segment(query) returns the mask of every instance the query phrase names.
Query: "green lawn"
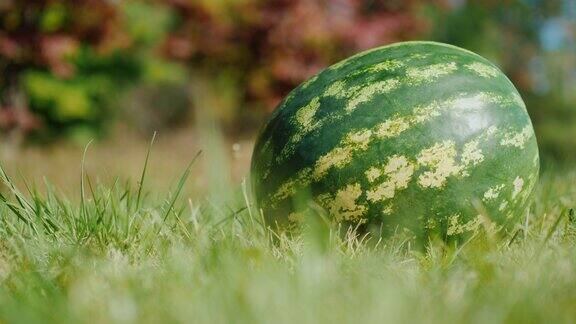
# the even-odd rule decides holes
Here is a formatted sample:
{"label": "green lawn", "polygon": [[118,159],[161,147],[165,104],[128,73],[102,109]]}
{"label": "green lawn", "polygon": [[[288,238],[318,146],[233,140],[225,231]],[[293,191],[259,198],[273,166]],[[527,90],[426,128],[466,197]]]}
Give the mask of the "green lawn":
{"label": "green lawn", "polygon": [[42,189],[42,195],[29,187],[11,188],[11,180],[2,172],[2,178],[7,184],[0,202],[0,322],[160,322],[273,323],[396,322],[405,323],[490,322],[576,322],[576,225],[569,211],[576,203],[576,170],[543,173],[530,213],[513,234],[505,236],[480,230],[464,245],[455,247],[434,241],[425,252],[415,248],[401,235],[385,240],[336,235],[336,231],[312,219],[299,237],[277,236],[262,226],[255,210],[246,207],[243,190],[239,187],[233,200],[226,204],[184,197],[180,194],[187,172],[171,192],[162,195],[122,183],[103,186],[86,176],[77,197],[66,197],[53,188]]}

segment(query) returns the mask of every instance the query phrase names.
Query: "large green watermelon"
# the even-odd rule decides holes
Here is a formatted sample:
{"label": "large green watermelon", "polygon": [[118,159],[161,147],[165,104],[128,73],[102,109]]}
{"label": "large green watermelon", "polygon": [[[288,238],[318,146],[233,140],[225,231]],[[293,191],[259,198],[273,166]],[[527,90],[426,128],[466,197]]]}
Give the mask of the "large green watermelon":
{"label": "large green watermelon", "polygon": [[300,220],[301,214],[294,207],[295,198],[304,192],[326,210],[334,221],[365,226],[376,225],[387,231],[402,227],[421,237],[434,233],[446,239],[456,238],[476,230],[483,222],[495,228],[508,227],[526,210],[527,203],[538,177],[539,163],[538,149],[531,122],[522,99],[509,79],[493,64],[475,53],[447,44],[419,41],[399,43],[366,51],[333,65],[299,86],[283,100],[261,132],[254,150],[251,171],[252,186],[258,206],[271,224],[285,225]]}

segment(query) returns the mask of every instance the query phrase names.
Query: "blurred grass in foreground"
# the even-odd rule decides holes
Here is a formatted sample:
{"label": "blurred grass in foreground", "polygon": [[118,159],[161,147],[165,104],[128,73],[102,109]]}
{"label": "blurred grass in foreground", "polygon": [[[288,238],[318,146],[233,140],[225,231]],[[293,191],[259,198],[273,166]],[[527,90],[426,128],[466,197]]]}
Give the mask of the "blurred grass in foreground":
{"label": "blurred grass in foreground", "polygon": [[212,208],[210,202],[196,203],[183,198],[184,180],[192,175],[185,173],[176,186],[158,196],[147,193],[150,185],[145,177],[142,194],[140,185],[116,182],[111,185],[97,185],[88,173],[84,178],[80,201],[72,199],[50,187],[41,195],[32,187],[16,188],[4,171],[0,175],[9,189],[0,198],[0,321],[13,322],[215,322],[255,323],[382,322],[575,322],[576,314],[576,222],[568,210],[576,204],[576,170],[557,170],[543,175],[530,212],[512,237],[495,238],[479,230],[468,243],[458,248],[433,241],[426,251],[416,250],[402,235],[383,241],[337,234],[337,230],[311,218],[299,237],[278,236],[264,227],[256,210],[247,204],[244,191],[238,189],[226,208]]}

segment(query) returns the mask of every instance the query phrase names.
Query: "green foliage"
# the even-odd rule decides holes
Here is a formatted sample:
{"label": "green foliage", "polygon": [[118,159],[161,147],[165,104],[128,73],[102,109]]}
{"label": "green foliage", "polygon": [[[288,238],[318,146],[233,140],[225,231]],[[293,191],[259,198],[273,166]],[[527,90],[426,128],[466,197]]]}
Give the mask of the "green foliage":
{"label": "green foliage", "polygon": [[100,132],[112,114],[112,109],[123,88],[141,75],[139,63],[120,53],[116,53],[105,57],[95,55],[90,48],[79,52],[73,60],[76,72],[73,77],[62,79],[47,71],[31,69],[23,73],[21,79],[22,86],[28,98],[31,109],[40,116],[47,127],[39,129],[34,135],[37,139],[48,140],[63,133],[70,135],[81,129],[84,139],[76,138],[83,141],[98,136]]}
{"label": "green foliage", "polygon": [[93,87],[93,83],[84,84],[75,80],[69,82],[55,78],[51,74],[33,71],[24,76],[24,83],[32,104],[37,109],[44,110],[47,115],[53,119],[61,122],[70,119],[82,119],[86,120],[92,118],[95,112],[90,102],[91,90],[98,89]]}
{"label": "green foliage", "polygon": [[133,42],[154,46],[162,42],[167,33],[168,29],[171,25],[173,21],[173,14],[167,6],[152,5],[143,1],[130,1],[121,4],[119,9],[123,14],[123,18],[121,22],[122,28],[131,38]]}
{"label": "green foliage", "polygon": [[47,6],[45,10],[42,14],[40,20],[40,29],[44,32],[49,33],[54,32],[61,28],[65,23],[67,19],[67,10],[63,3],[56,2]]}
{"label": "green foliage", "polygon": [[[33,129],[25,129],[33,138],[46,141],[65,134],[83,140],[100,135],[115,117],[118,99],[136,84],[182,84],[186,76],[176,63],[168,62],[154,52],[164,38],[173,16],[167,7],[147,2],[128,2],[120,4],[113,4],[106,1],[70,1],[60,0],[23,3],[10,2],[0,9],[0,21],[4,30],[0,37],[0,64],[6,72],[0,85],[0,105],[6,110],[28,111],[40,120]],[[16,92],[26,100],[15,100],[11,94]],[[9,125],[8,130],[22,125]]]}

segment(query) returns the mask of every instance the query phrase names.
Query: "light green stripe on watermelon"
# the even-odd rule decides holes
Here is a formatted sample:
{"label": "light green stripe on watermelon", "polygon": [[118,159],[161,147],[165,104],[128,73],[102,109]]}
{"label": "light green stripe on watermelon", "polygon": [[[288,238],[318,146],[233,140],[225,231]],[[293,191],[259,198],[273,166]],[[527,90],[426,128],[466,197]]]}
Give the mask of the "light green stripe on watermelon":
{"label": "light green stripe on watermelon", "polygon": [[409,85],[420,84],[424,82],[430,82],[435,80],[442,76],[448,75],[458,70],[458,65],[454,62],[447,63],[439,63],[428,66],[421,68],[408,68],[406,71],[406,77],[404,81]]}
{"label": "light green stripe on watermelon", "polygon": [[[467,176],[469,167],[479,165],[485,158],[479,146],[480,143],[494,136],[497,131],[496,127],[491,127],[476,138],[464,144],[460,154],[456,148],[456,144],[452,141],[445,141],[424,149],[417,154],[415,162],[407,161],[405,156],[396,157],[406,161],[410,165],[416,165],[421,168],[427,169],[418,179],[418,184],[424,188],[441,188],[449,177],[458,175]],[[315,168],[305,168],[294,177],[282,184],[277,192],[272,195],[271,202],[275,203],[293,196],[296,192],[296,187],[305,187],[322,179],[326,172],[328,167],[342,167],[353,160],[352,154],[356,150],[366,150],[368,146],[370,131],[365,130],[349,134],[344,141],[345,145],[336,148],[326,155],[322,156],[315,164]],[[373,166],[364,172],[368,181],[372,182],[384,172]],[[392,177],[390,181],[382,185],[391,189],[397,180]],[[379,194],[372,191],[371,197],[375,197]],[[379,201],[384,199],[368,198],[373,201]],[[384,171],[391,168],[394,166],[385,166]],[[506,132],[502,135],[506,138],[510,132]],[[410,173],[411,178],[412,172],[405,171],[401,174]],[[380,198],[388,196],[386,194],[382,194]],[[413,168],[407,165],[405,169]],[[393,191],[389,199],[394,196]]]}
{"label": "light green stripe on watermelon", "polygon": [[[358,108],[359,105],[363,103],[368,102],[376,95],[386,94],[397,88],[401,83],[398,79],[394,78],[368,84],[357,91],[352,97],[345,107],[344,113],[347,115],[351,113]],[[336,118],[341,118],[345,116],[340,115]]]}
{"label": "light green stripe on watermelon", "polygon": [[[427,170],[418,177],[418,184],[424,188],[440,188],[445,184],[447,177],[458,175],[468,176],[467,168],[477,165],[483,161],[484,157],[482,150],[478,148],[480,141],[486,139],[496,131],[492,128],[476,138],[464,144],[461,154],[457,153],[456,144],[452,141],[445,141],[441,143],[437,143],[420,151],[413,161],[404,156],[395,155],[391,157],[386,165],[380,170],[380,174],[388,175],[388,179],[376,188],[380,190],[368,192],[369,197],[368,200],[375,201],[385,200],[382,198],[394,198],[394,190],[388,191],[388,188],[406,188],[411,179],[415,166]],[[369,182],[375,182],[374,170],[377,170],[378,166],[371,166],[365,173],[372,173],[366,177]],[[460,163],[456,160],[460,155]]]}
{"label": "light green stripe on watermelon", "polygon": [[[460,107],[468,105],[476,105],[481,104],[483,100],[501,103],[506,106],[515,99],[505,99],[482,92],[471,96],[464,94],[457,95],[456,97],[440,102],[433,102],[426,106],[420,106],[413,108],[411,115],[394,117],[387,120],[370,129],[366,129],[352,132],[346,135],[342,143],[316,161],[313,173],[313,177],[317,179],[322,177],[331,167],[340,167],[352,161],[352,155],[356,152],[366,150],[370,142],[397,136],[414,126],[428,121],[433,118],[440,116],[443,110],[450,109],[456,105]],[[518,143],[528,138],[522,137],[519,140],[517,135],[506,135],[512,138],[503,140],[503,143]]]}
{"label": "light green stripe on watermelon", "polygon": [[[401,86],[410,86],[419,85],[425,82],[432,82],[437,79],[455,72],[459,68],[455,62],[439,63],[417,68],[406,68],[404,78],[393,78],[377,82],[369,83],[362,87],[358,86],[347,88],[345,82],[340,80],[333,83],[319,96],[315,97],[296,112],[296,121],[292,121],[298,129],[290,139],[289,143],[285,146],[278,159],[278,163],[287,158],[294,153],[295,145],[305,136],[314,130],[329,123],[342,119],[357,109],[359,105],[370,101],[374,96],[386,94]],[[320,105],[320,99],[325,97],[350,98],[343,113],[331,115],[317,120],[313,119]],[[483,63],[475,62],[464,66],[483,77],[496,77],[498,69]],[[376,72],[396,70],[405,65],[397,60],[386,60],[368,68],[369,72]],[[519,97],[507,98],[501,98],[496,94],[492,94],[492,100],[507,100],[511,102],[517,102]],[[317,76],[304,84],[306,88],[317,80]]]}
{"label": "light green stripe on watermelon", "polygon": [[[441,104],[434,103],[427,107],[418,107],[414,109],[415,114],[408,117],[399,117],[388,120],[378,125],[373,129],[368,129],[352,132],[347,135],[339,146],[322,156],[315,162],[313,168],[305,168],[293,178],[286,181],[271,198],[273,203],[292,197],[296,192],[295,187],[300,186],[304,187],[322,178],[330,168],[340,168],[352,162],[355,153],[367,150],[370,143],[374,140],[379,140],[397,136],[414,125],[425,122],[434,117],[440,116],[440,107],[448,107],[459,100],[449,100]],[[456,150],[454,141],[446,141],[435,145],[420,152],[417,159],[420,165],[434,168],[434,171],[428,171],[420,176],[418,183],[423,187],[430,188],[436,188],[441,187],[449,176],[456,175],[472,162],[475,165],[481,161],[483,157],[477,148],[479,140],[495,133],[497,127],[490,127],[477,139],[465,144],[461,157],[463,164],[459,166],[456,162]],[[500,144],[504,146],[511,146],[523,149],[524,144],[534,135],[531,127],[525,126],[520,132],[508,131],[501,134]]]}
{"label": "light green stripe on watermelon", "polygon": [[474,72],[480,76],[488,78],[491,77],[496,77],[500,74],[499,70],[489,65],[478,62],[472,62],[474,63],[467,64],[464,66],[468,69]]}
{"label": "light green stripe on watermelon", "polygon": [[519,132],[509,132],[504,134],[504,138],[500,142],[500,144],[506,146],[512,146],[520,148],[524,148],[524,147],[527,142],[533,135],[533,130],[531,125],[527,125]]}

